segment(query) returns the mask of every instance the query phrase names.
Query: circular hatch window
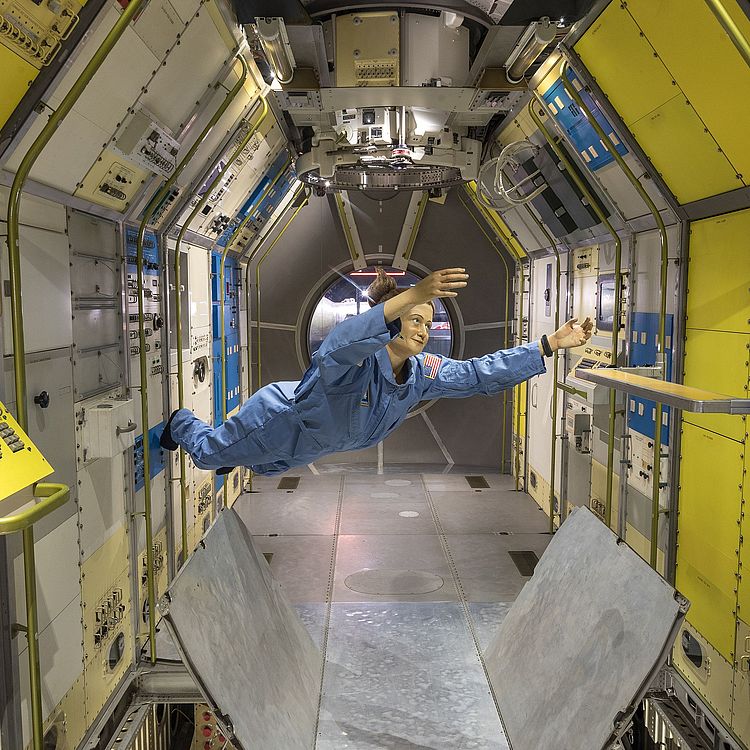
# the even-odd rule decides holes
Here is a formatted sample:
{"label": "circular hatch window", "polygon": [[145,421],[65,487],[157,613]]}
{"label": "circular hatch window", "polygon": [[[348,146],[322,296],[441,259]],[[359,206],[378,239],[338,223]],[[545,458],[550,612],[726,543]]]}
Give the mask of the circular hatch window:
{"label": "circular hatch window", "polygon": [[[308,353],[312,354],[319,349],[324,339],[337,324],[348,318],[366,311],[370,308],[365,292],[376,276],[375,266],[344,273],[330,286],[317,303],[310,320],[308,335]],[[451,322],[447,311],[441,299],[434,299],[435,312],[428,342],[424,351],[447,356],[451,355],[453,343]],[[388,274],[394,278],[398,287],[405,288],[416,285],[422,278],[410,272],[386,266],[381,266]]]}

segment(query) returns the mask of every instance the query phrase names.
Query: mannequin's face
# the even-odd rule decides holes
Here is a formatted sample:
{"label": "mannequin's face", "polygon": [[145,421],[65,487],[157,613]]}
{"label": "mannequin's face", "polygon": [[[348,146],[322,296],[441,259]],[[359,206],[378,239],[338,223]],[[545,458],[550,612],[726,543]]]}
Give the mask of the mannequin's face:
{"label": "mannequin's face", "polygon": [[433,320],[433,310],[431,304],[425,303],[413,307],[408,312],[401,316],[401,335],[391,341],[389,345],[395,354],[405,357],[417,355],[422,352],[429,338],[429,333]]}

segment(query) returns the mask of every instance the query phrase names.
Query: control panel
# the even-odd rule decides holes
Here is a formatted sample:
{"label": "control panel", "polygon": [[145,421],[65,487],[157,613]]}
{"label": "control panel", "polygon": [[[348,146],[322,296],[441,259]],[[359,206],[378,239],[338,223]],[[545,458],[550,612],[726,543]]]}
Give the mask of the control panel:
{"label": "control panel", "polygon": [[4,405],[0,401],[0,501],[15,493],[52,474],[54,470],[30,440]]}
{"label": "control panel", "polygon": [[161,126],[151,114],[142,108],[135,111],[117,138],[114,150],[118,151],[130,161],[149,170],[168,178],[176,168],[180,145],[163,126]]}
{"label": "control panel", "polygon": [[83,4],[73,0],[32,0],[32,2],[22,2],[18,0],[0,0],[0,42],[38,69],[49,65],[61,48],[61,43],[68,37],[78,21],[78,14]]}

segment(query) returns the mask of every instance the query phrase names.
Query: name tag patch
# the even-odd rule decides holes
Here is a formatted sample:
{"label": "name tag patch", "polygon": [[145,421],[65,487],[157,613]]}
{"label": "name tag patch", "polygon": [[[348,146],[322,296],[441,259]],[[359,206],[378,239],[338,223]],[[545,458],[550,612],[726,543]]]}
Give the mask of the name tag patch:
{"label": "name tag patch", "polygon": [[424,355],[423,364],[424,376],[430,379],[435,379],[442,363],[442,357],[435,354],[429,353]]}

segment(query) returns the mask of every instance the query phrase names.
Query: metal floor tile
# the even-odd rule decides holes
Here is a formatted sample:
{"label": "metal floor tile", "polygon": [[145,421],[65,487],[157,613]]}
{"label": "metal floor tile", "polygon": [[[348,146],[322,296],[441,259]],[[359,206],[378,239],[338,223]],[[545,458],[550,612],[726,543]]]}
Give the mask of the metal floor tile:
{"label": "metal floor tile", "polygon": [[411,604],[365,604],[333,606],[317,750],[371,750],[377,749],[408,750],[505,750],[509,747],[488,688],[483,670],[460,604]]}
{"label": "metal floor tile", "polygon": [[549,519],[535,502],[525,494],[508,491],[495,491],[485,490],[481,493],[447,492],[430,491],[430,495],[436,508],[440,522],[446,534],[475,534],[500,532],[523,533],[542,533],[549,530]]}
{"label": "metal floor tile", "polygon": [[533,550],[540,557],[552,538],[549,534],[524,534],[502,535],[486,534],[456,535],[447,535],[447,540],[460,580],[468,601],[473,602],[513,602],[529,579],[520,575],[512,559],[508,554],[508,550]]}
{"label": "metal floor tile", "polygon": [[345,535],[404,534],[438,534],[431,511],[423,495],[420,502],[404,499],[372,500],[353,500],[345,497],[342,510],[340,533]]}
{"label": "metal floor tile", "polygon": [[301,534],[306,535],[315,534],[332,535],[335,530],[335,521],[338,504],[338,492],[310,492],[299,490],[291,492],[273,490],[273,491],[246,494],[240,497],[234,506],[240,517],[253,535],[265,535],[273,533],[288,535]]}
{"label": "metal floor tile", "polygon": [[432,593],[403,596],[400,601],[458,601],[458,597],[450,570],[437,535],[343,535],[339,537],[335,573],[334,602],[370,601],[375,602],[394,601],[394,597],[367,595],[350,590],[344,583],[348,576],[364,569],[409,570],[426,572],[442,577],[445,585]]}
{"label": "metal floor tile", "polygon": [[253,540],[261,553],[272,553],[270,564],[271,573],[276,581],[280,583],[290,603],[294,604],[307,603],[324,603],[326,599],[334,537],[319,535],[312,536],[296,535],[275,537],[261,536],[254,536]]}

